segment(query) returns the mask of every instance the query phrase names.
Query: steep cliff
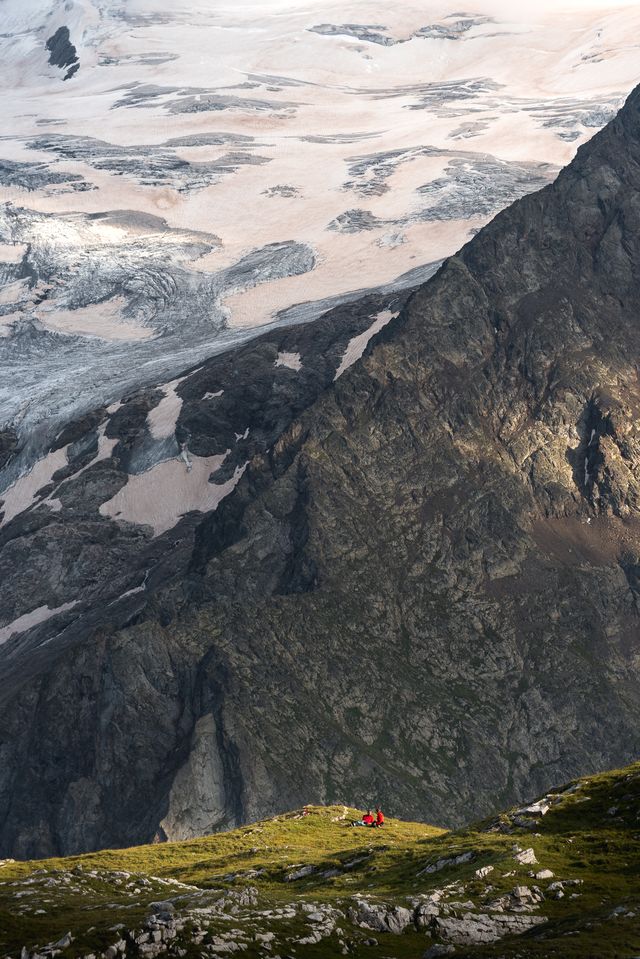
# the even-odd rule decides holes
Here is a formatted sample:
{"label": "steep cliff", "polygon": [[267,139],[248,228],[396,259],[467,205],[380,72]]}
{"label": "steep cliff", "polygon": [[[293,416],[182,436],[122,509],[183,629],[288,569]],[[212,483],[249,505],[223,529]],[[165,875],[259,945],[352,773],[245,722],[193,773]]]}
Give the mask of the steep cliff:
{"label": "steep cliff", "polygon": [[240,822],[308,801],[382,799],[402,815],[450,824],[546,788],[554,781],[625,761],[639,751],[640,438],[637,430],[640,281],[640,87],[615,119],[585,147],[553,185],[518,202],[494,220],[411,297],[363,360],[344,373],[270,443],[257,450],[235,489],[212,514],[196,522],[189,557],[178,575],[161,578],[125,624],[109,622],[98,605],[82,628],[16,660],[2,687],[0,790],[1,850],[21,856],[135,842]]}

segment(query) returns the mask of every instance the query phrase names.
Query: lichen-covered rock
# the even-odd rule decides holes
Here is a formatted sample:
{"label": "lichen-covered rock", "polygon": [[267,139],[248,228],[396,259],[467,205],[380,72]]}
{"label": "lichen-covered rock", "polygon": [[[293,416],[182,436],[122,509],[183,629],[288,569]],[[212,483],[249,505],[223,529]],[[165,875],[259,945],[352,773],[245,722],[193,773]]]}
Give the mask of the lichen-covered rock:
{"label": "lichen-covered rock", "polygon": [[369,902],[364,899],[358,899],[350,911],[350,917],[355,924],[380,932],[388,932],[396,934],[400,934],[413,923],[414,915],[412,911],[403,907]]}
{"label": "lichen-covered rock", "polygon": [[528,848],[526,849],[517,851],[514,855],[514,860],[521,864],[537,864],[538,861],[535,855],[533,848]]}
{"label": "lichen-covered rock", "polygon": [[467,945],[472,945],[497,941],[507,935],[519,935],[548,920],[541,917],[502,915],[487,915],[479,913],[475,914],[467,913],[462,918],[444,917],[435,919],[432,927],[435,934],[456,944]]}
{"label": "lichen-covered rock", "polygon": [[471,861],[476,857],[472,850],[459,854],[455,856],[440,859],[435,862],[428,865],[421,871],[421,874],[432,874],[448,867],[460,865]]}

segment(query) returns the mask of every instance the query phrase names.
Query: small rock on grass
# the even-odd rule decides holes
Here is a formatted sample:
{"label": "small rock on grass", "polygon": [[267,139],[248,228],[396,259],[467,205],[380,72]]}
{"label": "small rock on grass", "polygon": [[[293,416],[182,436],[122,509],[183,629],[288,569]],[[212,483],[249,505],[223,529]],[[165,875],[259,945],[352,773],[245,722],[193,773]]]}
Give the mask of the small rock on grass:
{"label": "small rock on grass", "polygon": [[534,852],[533,848],[529,848],[524,850],[519,851],[514,855],[514,859],[518,862],[522,864],[537,864],[538,862]]}
{"label": "small rock on grass", "polygon": [[452,945],[436,944],[427,949],[423,955],[422,959],[439,959],[439,957],[450,955],[455,953],[455,949]]}

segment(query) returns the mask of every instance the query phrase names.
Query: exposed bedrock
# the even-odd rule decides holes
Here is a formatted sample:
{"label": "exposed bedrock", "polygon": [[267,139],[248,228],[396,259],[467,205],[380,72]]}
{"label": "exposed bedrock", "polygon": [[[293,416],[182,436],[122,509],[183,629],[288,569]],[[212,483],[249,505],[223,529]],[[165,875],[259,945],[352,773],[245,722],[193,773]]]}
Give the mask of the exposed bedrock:
{"label": "exposed bedrock", "polygon": [[[638,358],[640,347],[640,88],[615,120],[589,143],[554,183],[499,215],[406,302],[342,306],[363,332],[384,308],[395,313],[363,358],[338,378],[338,337],[316,348],[319,380],[301,396],[280,389],[305,371],[304,326],[271,344],[272,379],[266,392],[244,394],[253,412],[244,422],[234,401],[217,428],[214,394],[233,388],[233,363],[223,384],[214,365],[160,389],[162,396],[141,393],[110,430],[131,462],[151,412],[156,441],[164,444],[175,407],[170,388],[182,401],[173,436],[203,458],[236,447],[245,472],[214,512],[186,517],[190,536],[162,535],[97,511],[114,536],[136,535],[160,547],[148,577],[131,582],[122,606],[96,602],[61,615],[77,617],[53,635],[45,622],[4,643],[0,684],[0,854],[25,856],[152,839],[166,822],[176,835],[225,822],[245,821],[309,801],[383,802],[393,813],[447,824],[489,812],[583,772],[621,764],[638,754],[639,669],[640,461]],[[79,461],[102,442],[99,415],[81,435],[68,436]],[[118,484],[133,483],[114,450],[108,464]],[[38,523],[47,507],[35,505],[8,524]],[[191,813],[184,798],[188,789],[209,799]],[[68,598],[59,591],[33,600],[57,608]],[[97,494],[87,491],[86,508],[95,521]],[[247,346],[244,361],[262,369]],[[64,582],[67,570],[61,567],[51,586]],[[15,563],[6,561],[3,584]]]}
{"label": "exposed bedrock", "polygon": [[92,410],[67,424],[39,453],[30,472],[22,473],[20,466],[28,447],[13,429],[0,433],[0,461],[4,492],[0,493],[0,562],[4,583],[0,609],[0,650],[20,673],[34,647],[69,629],[69,635],[86,635],[85,615],[109,621],[125,621],[165,579],[180,576],[191,562],[194,532],[203,514],[233,489],[250,459],[269,450],[294,418],[331,384],[352,343],[363,341],[359,356],[378,315],[398,311],[409,292],[391,292],[327,312],[319,323],[273,330],[240,348],[215,356],[174,380],[133,393],[117,403]]}
{"label": "exposed bedrock", "polygon": [[63,80],[68,80],[79,70],[80,64],[77,55],[76,47],[71,43],[70,36],[70,32],[68,26],[60,26],[56,31],[46,42],[46,48],[49,53],[49,63],[59,68],[64,71]]}

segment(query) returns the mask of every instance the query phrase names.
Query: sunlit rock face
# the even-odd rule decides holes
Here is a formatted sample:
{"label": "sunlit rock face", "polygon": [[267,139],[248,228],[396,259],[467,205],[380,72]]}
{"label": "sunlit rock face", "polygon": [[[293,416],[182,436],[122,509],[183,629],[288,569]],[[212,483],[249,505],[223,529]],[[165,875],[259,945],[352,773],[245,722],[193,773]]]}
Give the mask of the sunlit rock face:
{"label": "sunlit rock face", "polygon": [[0,386],[0,425],[13,424],[23,434],[39,424],[49,434],[72,415],[148,382],[159,382],[274,320],[308,319],[350,291],[381,286],[453,252],[482,224],[517,196],[542,186],[612,114],[636,79],[639,12],[634,6],[595,2],[507,4],[486,0],[465,13],[444,2],[302,2],[218,3],[94,0],[4,0],[0,63],[5,96],[0,154],[0,360],[6,373]]}

